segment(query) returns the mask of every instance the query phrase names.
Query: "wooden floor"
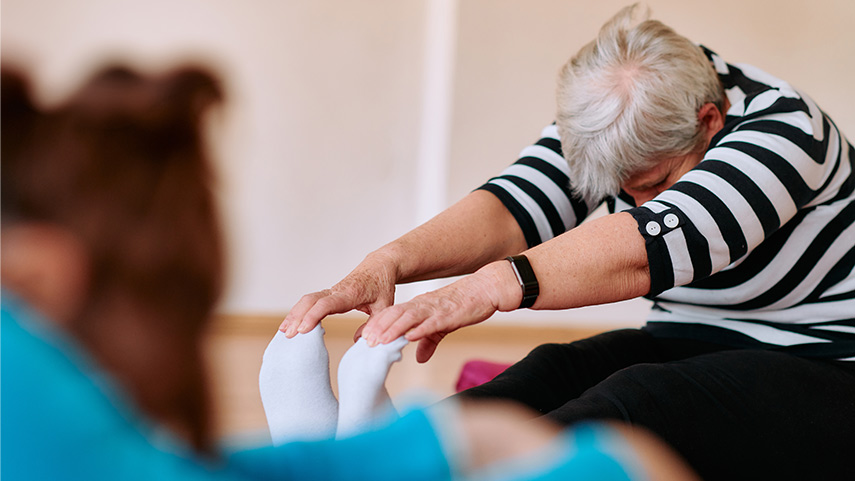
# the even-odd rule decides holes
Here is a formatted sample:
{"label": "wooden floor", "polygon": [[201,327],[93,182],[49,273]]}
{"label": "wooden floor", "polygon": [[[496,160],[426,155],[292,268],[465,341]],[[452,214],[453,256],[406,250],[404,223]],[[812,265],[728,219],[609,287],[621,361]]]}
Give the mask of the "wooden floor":
{"label": "wooden floor", "polygon": [[[456,332],[446,337],[431,360],[423,365],[414,360],[415,345],[408,345],[404,350],[402,361],[394,365],[387,382],[387,388],[394,401],[400,403],[406,398],[418,397],[421,402],[429,402],[452,394],[462,365],[468,360],[479,359],[497,362],[512,362],[521,358],[535,346],[548,342],[565,342],[594,334],[596,329],[564,328],[529,328],[485,323]],[[262,355],[266,346],[278,327],[281,317],[261,316],[222,316],[215,321],[206,345],[212,379],[216,418],[219,435],[227,437],[249,433],[262,437],[266,431],[266,424],[260,399],[257,381]],[[336,368],[343,354],[352,344],[352,334],[365,318],[353,316],[334,316],[324,321],[326,343],[330,354],[331,374],[334,390],[336,383]]]}

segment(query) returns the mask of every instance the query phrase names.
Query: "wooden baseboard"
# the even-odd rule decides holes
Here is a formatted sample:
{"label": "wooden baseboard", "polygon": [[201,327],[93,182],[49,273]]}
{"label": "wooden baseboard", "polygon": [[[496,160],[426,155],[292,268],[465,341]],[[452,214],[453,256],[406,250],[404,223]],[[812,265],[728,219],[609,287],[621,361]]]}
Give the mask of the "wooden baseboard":
{"label": "wooden baseboard", "polygon": [[[591,322],[590,327],[581,327],[577,324],[567,327],[517,324],[492,323],[488,321],[456,331],[448,336],[444,342],[500,342],[512,339],[516,342],[530,343],[539,341],[548,342],[558,342],[562,339],[576,339],[589,336],[605,330]],[[218,335],[273,335],[284,317],[284,315],[261,314],[222,314],[215,317],[211,326],[211,333]],[[339,338],[351,337],[358,327],[367,320],[367,316],[359,314],[331,315],[322,323],[328,336]]]}

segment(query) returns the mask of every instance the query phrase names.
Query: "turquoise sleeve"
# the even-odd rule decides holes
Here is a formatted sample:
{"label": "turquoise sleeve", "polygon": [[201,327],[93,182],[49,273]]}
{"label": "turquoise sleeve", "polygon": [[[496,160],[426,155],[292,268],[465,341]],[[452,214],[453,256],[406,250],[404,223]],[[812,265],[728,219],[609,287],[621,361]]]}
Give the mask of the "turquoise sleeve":
{"label": "turquoise sleeve", "polygon": [[413,411],[385,428],[346,439],[315,442],[292,443],[279,447],[268,447],[234,454],[229,460],[229,465],[255,479],[331,480],[412,481],[432,481],[450,479],[451,475],[449,465],[435,432],[423,411]]}

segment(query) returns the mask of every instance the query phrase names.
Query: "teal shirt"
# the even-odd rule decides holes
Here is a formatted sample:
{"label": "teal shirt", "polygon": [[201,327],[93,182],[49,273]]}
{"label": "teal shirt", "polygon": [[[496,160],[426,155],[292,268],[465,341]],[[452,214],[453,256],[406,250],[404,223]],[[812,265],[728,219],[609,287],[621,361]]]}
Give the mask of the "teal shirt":
{"label": "teal shirt", "polygon": [[45,321],[8,293],[3,293],[0,331],[0,477],[5,481],[30,480],[142,481],[203,480],[400,480],[429,481],[450,479],[449,465],[433,427],[422,411],[411,412],[387,428],[345,440],[296,443],[226,454],[220,463],[210,464],[197,457],[186,445],[173,438],[138,411],[108,373],[104,372],[73,340]]}

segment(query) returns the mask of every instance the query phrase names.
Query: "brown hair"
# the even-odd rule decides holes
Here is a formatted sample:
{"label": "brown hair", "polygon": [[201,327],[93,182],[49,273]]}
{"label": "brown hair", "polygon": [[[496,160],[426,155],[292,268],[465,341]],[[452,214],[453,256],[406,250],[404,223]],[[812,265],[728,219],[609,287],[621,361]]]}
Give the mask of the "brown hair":
{"label": "brown hair", "polygon": [[181,67],[160,75],[144,75],[122,66],[102,68],[65,102],[48,110],[34,107],[25,76],[4,67],[2,78],[2,222],[44,222],[63,227],[81,240],[89,256],[91,272],[85,308],[69,323],[71,333],[119,380],[144,412],[173,428],[202,452],[210,447],[209,405],[200,343],[203,330],[222,289],[224,270],[222,238],[212,189],[212,173],[201,130],[203,114],[221,99],[221,89],[214,76],[199,67]]}

